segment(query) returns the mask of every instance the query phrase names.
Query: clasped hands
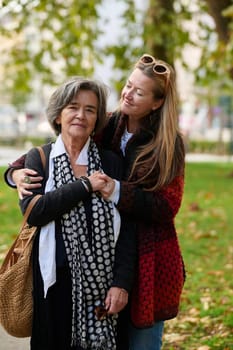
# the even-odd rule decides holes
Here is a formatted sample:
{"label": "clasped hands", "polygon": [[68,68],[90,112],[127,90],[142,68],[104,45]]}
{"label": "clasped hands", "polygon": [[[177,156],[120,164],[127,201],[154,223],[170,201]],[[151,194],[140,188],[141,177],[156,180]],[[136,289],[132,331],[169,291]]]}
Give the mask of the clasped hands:
{"label": "clasped hands", "polygon": [[[17,187],[20,200],[25,196],[32,195],[31,190],[41,187],[41,182],[44,177],[38,176],[37,172],[31,169],[26,168],[14,170],[12,174],[12,178]],[[113,192],[115,187],[115,181],[110,177],[100,171],[96,171],[88,177],[91,183],[94,192],[99,191],[104,199],[108,199]],[[27,179],[27,181],[24,180]]]}
{"label": "clasped hands", "polygon": [[108,199],[110,197],[114,190],[115,186],[115,181],[110,177],[103,173],[99,171],[96,171],[88,177],[90,181],[94,192],[99,191],[104,199]]}

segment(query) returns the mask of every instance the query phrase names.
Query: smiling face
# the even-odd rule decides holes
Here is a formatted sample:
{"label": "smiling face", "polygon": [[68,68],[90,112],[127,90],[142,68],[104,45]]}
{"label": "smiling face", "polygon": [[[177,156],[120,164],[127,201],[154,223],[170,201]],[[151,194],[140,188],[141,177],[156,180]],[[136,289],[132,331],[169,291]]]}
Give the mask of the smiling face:
{"label": "smiling face", "polygon": [[154,97],[155,82],[150,78],[143,73],[140,69],[136,68],[131,74],[124,87],[122,91],[121,98],[121,112],[129,116],[130,119],[136,121],[148,115],[152,110],[156,110],[161,104],[161,100],[156,100]]}
{"label": "smiling face", "polygon": [[93,91],[89,90],[80,90],[77,94],[69,104],[62,110],[61,114],[57,117],[56,122],[57,124],[61,124],[61,133],[63,140],[76,140],[84,145],[94,129],[97,120],[98,100],[96,95]]}

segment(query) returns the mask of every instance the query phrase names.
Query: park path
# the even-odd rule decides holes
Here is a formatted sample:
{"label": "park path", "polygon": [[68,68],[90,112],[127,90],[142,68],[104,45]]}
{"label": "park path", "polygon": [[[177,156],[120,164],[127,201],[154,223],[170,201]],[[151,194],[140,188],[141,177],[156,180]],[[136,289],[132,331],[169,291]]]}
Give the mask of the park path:
{"label": "park path", "polygon": [[[7,166],[7,165],[15,160],[21,155],[27,152],[27,149],[32,148],[28,146],[28,147],[18,149],[17,148],[9,147],[1,147],[0,145],[0,166]],[[187,154],[186,157],[186,161],[189,162],[233,162],[233,155],[227,156],[222,156],[207,154]]]}
{"label": "park path", "polygon": [[16,338],[11,336],[6,333],[4,329],[0,326],[0,350],[29,350],[30,348],[29,343],[30,339],[28,338]]}

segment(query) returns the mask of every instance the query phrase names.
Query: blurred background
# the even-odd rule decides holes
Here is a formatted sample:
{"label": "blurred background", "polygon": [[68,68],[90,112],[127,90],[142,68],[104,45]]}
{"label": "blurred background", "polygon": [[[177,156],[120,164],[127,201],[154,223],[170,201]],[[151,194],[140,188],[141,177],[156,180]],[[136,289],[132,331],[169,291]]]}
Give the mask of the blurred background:
{"label": "blurred background", "polygon": [[[176,68],[179,96],[179,122],[185,141],[187,153],[185,189],[183,202],[176,223],[186,266],[187,279],[182,297],[181,310],[177,318],[166,323],[163,350],[233,350],[233,256],[232,233],[233,222],[232,207],[233,188],[232,184],[233,130],[233,0],[40,0],[0,0],[0,175],[2,179],[7,164],[34,145],[42,144],[54,137],[46,120],[45,111],[49,97],[55,88],[69,76],[80,75],[102,79],[110,88],[108,111],[116,109],[119,94],[134,63],[145,52],[168,62]],[[21,217],[18,205],[17,192],[3,185],[0,190],[0,261],[16,233]],[[0,326],[1,350],[29,349],[29,340],[13,338],[4,333]]]}
{"label": "blurred background", "polygon": [[109,110],[116,109],[119,93],[134,62],[145,52],[149,53],[174,65],[177,71],[177,82],[180,98],[180,126],[184,136],[188,152],[199,152],[219,154],[233,154],[233,114],[232,110],[233,66],[233,0],[110,0],[80,1],[70,0],[65,1],[55,0],[46,1],[32,0],[8,0],[0,2],[0,38],[1,42],[0,69],[0,144],[21,146],[44,142],[54,136],[46,120],[45,111],[48,98],[56,86],[72,75],[82,75],[101,79],[110,87]]}

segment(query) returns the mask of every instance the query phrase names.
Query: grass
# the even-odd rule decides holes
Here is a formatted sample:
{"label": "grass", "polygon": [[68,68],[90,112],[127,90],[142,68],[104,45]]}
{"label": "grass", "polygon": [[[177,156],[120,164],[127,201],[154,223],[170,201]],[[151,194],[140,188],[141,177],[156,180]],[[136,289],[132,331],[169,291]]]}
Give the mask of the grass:
{"label": "grass", "polygon": [[[233,164],[227,163],[187,163],[186,168],[186,176],[185,191],[181,209],[176,219],[176,224],[187,272],[187,277],[184,288],[178,317],[165,323],[165,328],[163,350],[233,350],[233,344],[233,242],[232,238],[233,226],[233,179],[232,174]],[[4,255],[6,251],[19,229],[22,218],[18,205],[17,192],[9,188],[1,180],[0,191],[0,220],[1,224],[0,241],[0,260]],[[4,169],[0,167],[0,173],[1,179]]]}
{"label": "grass", "polygon": [[191,163],[186,165],[186,176],[185,191],[181,209],[176,220],[176,224],[187,272],[187,279],[185,284],[181,302],[180,312],[177,318],[165,323],[164,350],[207,350],[211,349],[226,350],[233,349],[233,280],[232,276],[233,266],[233,242],[232,238],[233,222],[233,213],[232,209],[233,201],[233,182],[232,171],[233,165],[228,163]]}
{"label": "grass", "polygon": [[18,200],[17,191],[10,188],[10,187],[6,186],[3,180],[3,173],[5,168],[0,167],[0,226],[0,261],[4,255],[6,250],[10,245],[15,237],[16,237],[19,230],[22,219],[22,215],[18,205]]}

